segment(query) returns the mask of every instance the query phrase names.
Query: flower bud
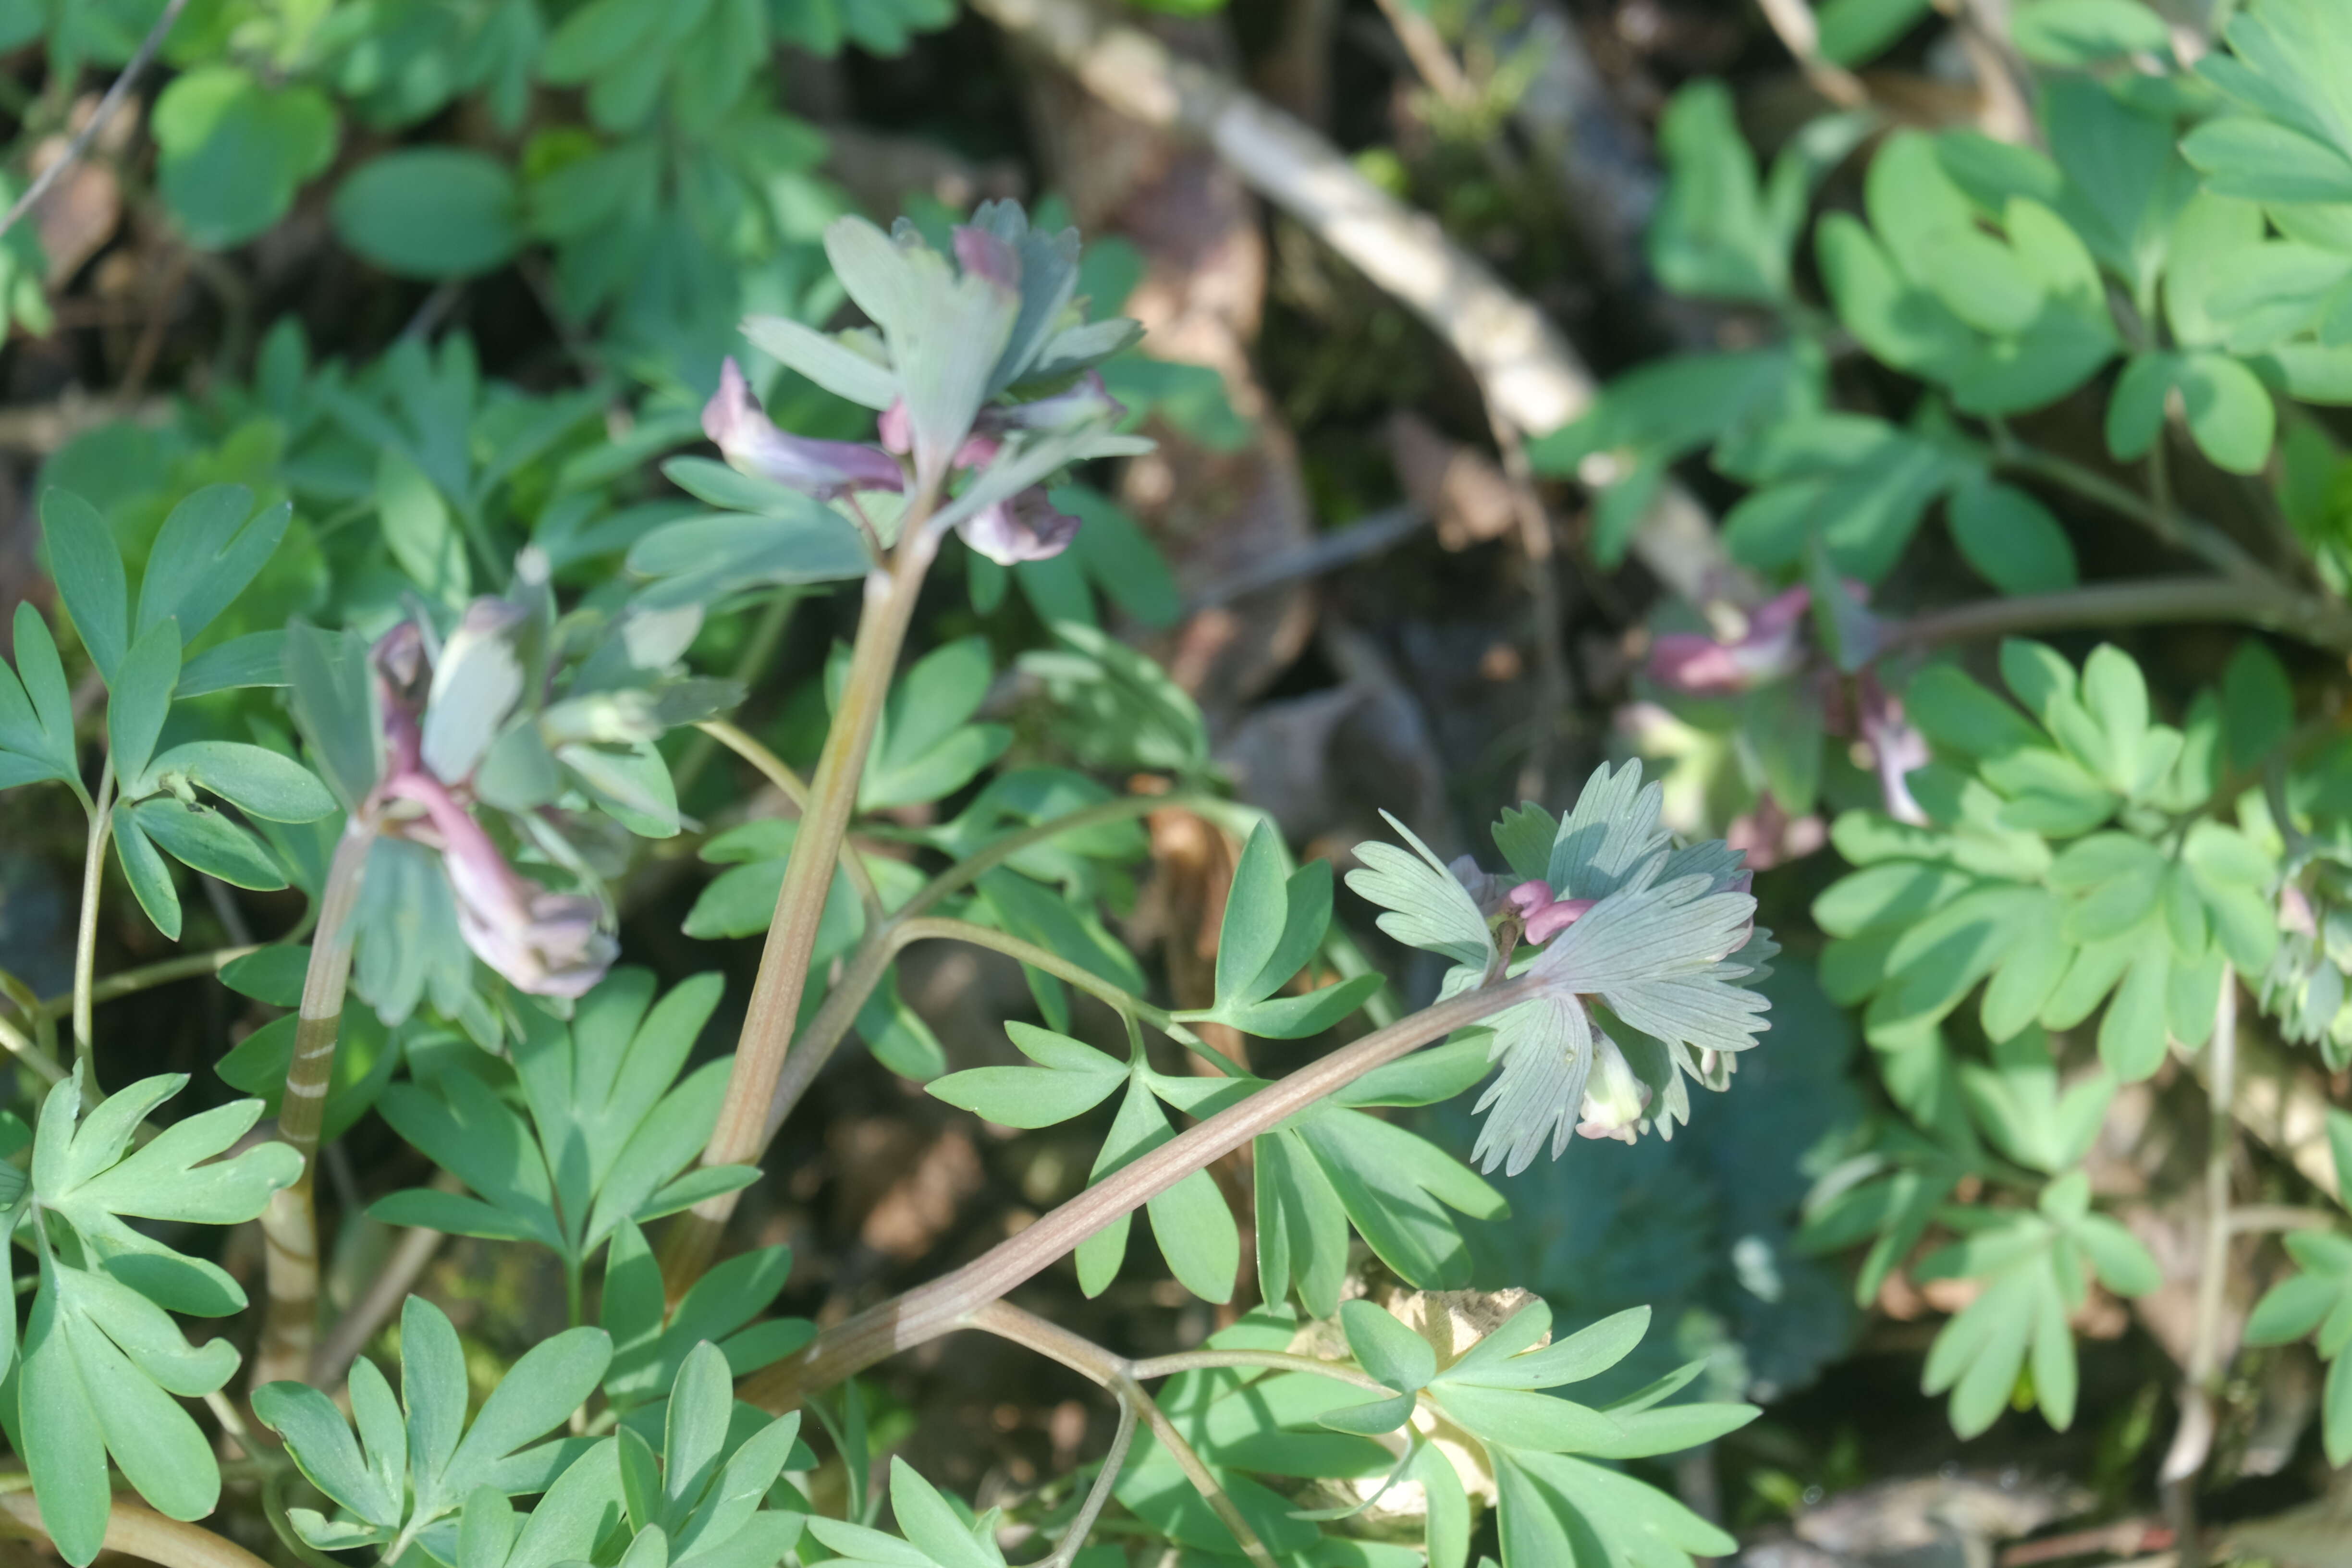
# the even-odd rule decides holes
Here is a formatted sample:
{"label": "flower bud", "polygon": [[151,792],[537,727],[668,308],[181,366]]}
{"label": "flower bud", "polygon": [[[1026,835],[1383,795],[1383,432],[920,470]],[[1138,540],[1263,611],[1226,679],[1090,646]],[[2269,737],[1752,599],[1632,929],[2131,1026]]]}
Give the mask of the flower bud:
{"label": "flower bud", "polygon": [[736,362],[730,356],[722,365],[720,387],[703,409],[702,427],[731,466],[743,472],[775,481],[824,501],[856,489],[903,489],[905,477],[898,462],[886,452],[863,444],[800,437],[782,431],[764,415],[752,396]]}

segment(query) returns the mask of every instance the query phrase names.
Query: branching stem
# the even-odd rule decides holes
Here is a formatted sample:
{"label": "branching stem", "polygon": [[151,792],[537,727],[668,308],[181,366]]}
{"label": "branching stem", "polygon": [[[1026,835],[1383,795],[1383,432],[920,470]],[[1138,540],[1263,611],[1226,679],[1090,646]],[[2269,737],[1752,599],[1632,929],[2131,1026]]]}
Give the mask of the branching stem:
{"label": "branching stem", "polygon": [[[972,1311],[964,1325],[994,1334],[1040,1352],[1115,1393],[1128,1410],[1141,1416],[1150,1426],[1155,1439],[1166,1449],[1235,1539],[1251,1563],[1261,1568],[1276,1568],[1275,1560],[1192,1447],[1140,1385],[1132,1363],[1050,1321],[997,1299]],[[1084,1542],[1075,1527],[1071,1538]]]}
{"label": "branching stem", "polygon": [[1361,1037],[1195,1124],[1058,1207],[971,1263],[829,1329],[793,1358],[748,1377],[739,1387],[740,1397],[778,1412],[797,1407],[807,1396],[898,1352],[971,1323],[973,1315],[1035,1275],[1106,1226],[1286,1119],[1379,1067],[1538,993],[1543,980],[1525,974],[1458,995]]}

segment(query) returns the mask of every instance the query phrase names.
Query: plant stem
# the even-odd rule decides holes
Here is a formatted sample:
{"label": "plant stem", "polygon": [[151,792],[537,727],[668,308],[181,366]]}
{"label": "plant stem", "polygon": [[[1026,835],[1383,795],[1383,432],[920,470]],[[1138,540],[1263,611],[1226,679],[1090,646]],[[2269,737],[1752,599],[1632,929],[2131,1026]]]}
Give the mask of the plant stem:
{"label": "plant stem", "polygon": [[[187,954],[112,974],[91,984],[89,1000],[95,1005],[142,990],[184,979],[214,974],[233,962],[262,950],[262,943],[221,948],[202,953]],[[42,1014],[54,1017],[68,1013],[74,1005],[74,995],[68,994],[43,999],[38,1005]]]}
{"label": "plant stem", "polygon": [[317,1342],[320,1254],[313,1198],[316,1157],[332,1073],[341,1017],[353,953],[351,923],[376,827],[373,818],[355,814],[338,843],[320,901],[319,926],[310,950],[278,1124],[278,1137],[302,1157],[302,1170],[294,1184],[273,1194],[262,1217],[268,1300],[261,1340],[255,1354],[251,1386],[304,1376]]}
{"label": "plant stem", "polygon": [[1150,1425],[1155,1438],[1167,1450],[1231,1532],[1250,1561],[1261,1568],[1276,1568],[1274,1559],[1189,1443],[1140,1386],[1132,1363],[1050,1321],[997,1299],[973,1310],[965,1324],[1031,1348],[1109,1389]]}
{"label": "plant stem", "polygon": [[2179,1556],[2179,1568],[2201,1568],[2203,1556],[2198,1535],[2194,1484],[2210,1452],[2215,1429],[2214,1397],[2221,1371],[2220,1343],[2229,1268],[2231,1176],[2235,1149],[2234,1100],[2236,1070],[2237,988],[2235,971],[2225,965],[2208,1059],[2209,1129],[2204,1174],[2205,1224],[2191,1338],[2182,1384],[2179,1423],[2158,1473]]}
{"label": "plant stem", "polygon": [[[138,1502],[118,1498],[113,1502],[103,1541],[106,1549],[171,1568],[269,1568],[265,1561],[244,1548],[194,1524],[171,1520]],[[0,1511],[20,1526],[47,1536],[37,1500],[29,1490],[0,1491]]]}
{"label": "plant stem", "polygon": [[1467,992],[1365,1036],[1198,1123],[1107,1177],[968,1265],[830,1328],[793,1358],[745,1379],[738,1396],[781,1414],[821,1390],[895,1353],[965,1325],[975,1313],[1045,1269],[1097,1231],[1280,1122],[1376,1068],[1540,992],[1543,980],[1527,974]]}
{"label": "plant stem", "polygon": [[2168,545],[2196,554],[2234,580],[2264,583],[2279,593],[2291,591],[2225,532],[2210,523],[2157,504],[2086,467],[2019,441],[2001,422],[1992,424],[1998,465],[2039,478],[2141,524]]}
{"label": "plant stem", "polygon": [[1038,1564],[1036,1568],[1070,1568],[1079,1552],[1083,1550],[1094,1527],[1109,1500],[1131,1447],[1137,1423],[1138,1401],[1123,1395],[1118,1399],[1118,1424],[1095,1482],[1052,1554]]}
{"label": "plant stem", "polygon": [[[935,497],[918,496],[901,526],[900,543],[889,566],[869,574],[847,679],[809,789],[809,808],[803,816],[786,868],[739,1043],[725,1100],[702,1159],[706,1164],[750,1163],[763,1148],[769,1111],[796,1023],[812,953],[835,867],[855,807],[859,782],[924,580],[940,545],[927,523]],[[709,1264],[738,1194],[708,1200],[672,1223],[662,1251],[666,1287],[674,1300]]]}
{"label": "plant stem", "polygon": [[1222,1369],[1259,1369],[1292,1373],[1305,1373],[1328,1377],[1388,1397],[1396,1392],[1369,1374],[1346,1364],[1294,1353],[1238,1350],[1202,1350],[1165,1355],[1132,1362],[1130,1371],[1138,1379],[1150,1380],[1190,1371]]}
{"label": "plant stem", "polygon": [[[772,751],[735,725],[719,721],[699,721],[695,728],[754,766],[804,817],[809,800],[809,786]],[[837,859],[866,910],[869,923],[881,918],[884,910],[876,885],[861,857],[852,847],[845,836]]]}
{"label": "plant stem", "polygon": [[[114,773],[110,752],[103,763],[98,790],[89,812],[76,945],[72,1004],[72,1068],[95,1069],[91,1055],[96,932],[106,844],[110,833],[110,812],[114,789]],[[95,1084],[86,1076],[82,1093],[86,1103],[96,1094]]]}
{"label": "plant stem", "polygon": [[1051,975],[1105,1003],[1124,1016],[1134,1016],[1181,1043],[1192,1043],[1194,1033],[1167,1011],[1142,1000],[1132,993],[1058,953],[1008,932],[964,920],[943,917],[926,917],[898,921],[897,940],[901,947],[919,940],[940,939],[959,941],[1003,954]]}
{"label": "plant stem", "polygon": [[1028,847],[1073,831],[1145,816],[1164,809],[1180,809],[1213,801],[1214,797],[1193,792],[1177,792],[1165,795],[1131,795],[1106,801],[1000,837],[932,879],[896,913],[900,920],[921,916],[948,898]]}
{"label": "plant stem", "polygon": [[[790,623],[792,612],[807,590],[794,584],[777,588],[761,612],[737,660],[732,679],[748,690],[773,657]],[[708,766],[720,741],[705,728],[706,733],[698,736],[673,772],[674,788],[682,798]]]}
{"label": "plant stem", "polygon": [[2234,578],[2161,577],[2105,584],[2057,593],[1986,599],[1915,616],[1882,628],[1879,652],[2067,627],[2123,626],[2177,621],[2220,621],[2256,626],[2336,651],[2352,651],[2352,612],[2341,605],[2274,584]]}
{"label": "plant stem", "polygon": [[[1029,847],[1066,832],[1149,814],[1164,806],[1179,806],[1206,798],[1190,794],[1161,796],[1131,795],[1102,803],[1004,837],[940,873],[891,916],[869,930],[793,1044],[777,1080],[760,1148],[761,1155],[851,1028],[856,1016],[895,956],[909,942],[926,936],[969,939],[965,921],[924,921],[925,913],[987,871]],[[1194,1037],[1190,1030],[1156,1008],[1148,1010],[1171,1037],[1190,1043]],[[1146,1005],[1122,991],[1116,999],[1095,991],[1124,1014]],[[1009,952],[1003,934],[972,926],[986,934],[981,944]]]}
{"label": "plant stem", "polygon": [[66,1069],[34,1040],[4,1018],[0,1018],[0,1045],[48,1084],[53,1085],[67,1076]]}

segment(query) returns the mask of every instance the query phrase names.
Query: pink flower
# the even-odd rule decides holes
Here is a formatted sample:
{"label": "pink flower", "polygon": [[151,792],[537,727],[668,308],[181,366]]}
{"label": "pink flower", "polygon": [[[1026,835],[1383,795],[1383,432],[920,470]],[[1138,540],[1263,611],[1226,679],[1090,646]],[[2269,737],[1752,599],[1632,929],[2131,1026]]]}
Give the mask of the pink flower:
{"label": "pink flower", "polygon": [[1669,633],[1653,640],[1647,672],[1662,687],[1694,695],[1727,695],[1744,691],[1796,672],[1806,662],[1801,626],[1811,605],[1811,590],[1801,586],[1784,592],[1749,614],[1746,634],[1736,641],[1724,642],[1701,633]]}
{"label": "pink flower", "polygon": [[824,501],[856,489],[901,490],[905,481],[899,464],[886,452],[862,444],[799,437],[782,431],[764,415],[752,396],[736,362],[730,356],[723,363],[719,389],[703,409],[702,427],[731,466],[743,472],[771,479]]}
{"label": "pink flower", "polygon": [[604,927],[602,907],[588,895],[551,890],[515,871],[480,825],[439,782],[418,771],[389,780],[385,794],[423,805],[434,834],[439,838],[442,862],[455,895],[460,932],[474,954],[527,994],[577,998],[599,983],[617,955],[617,942]]}
{"label": "pink flower", "polygon": [[1591,899],[1556,900],[1549,884],[1539,879],[1531,879],[1513,887],[1505,896],[1506,904],[1521,916],[1526,941],[1538,946],[1572,924],[1598,902]]}
{"label": "pink flower", "polygon": [[1068,547],[1079,529],[1081,519],[1054,508],[1042,488],[1033,487],[1006,500],[989,507],[955,524],[968,546],[990,559],[1004,565],[1054,557]]}

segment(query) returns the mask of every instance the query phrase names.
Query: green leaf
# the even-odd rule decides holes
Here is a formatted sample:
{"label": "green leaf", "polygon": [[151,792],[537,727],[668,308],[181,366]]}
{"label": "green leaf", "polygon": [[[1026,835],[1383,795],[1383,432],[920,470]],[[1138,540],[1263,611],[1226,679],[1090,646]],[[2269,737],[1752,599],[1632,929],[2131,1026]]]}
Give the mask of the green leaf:
{"label": "green leaf", "polygon": [[2241,116],[2223,116],[2197,126],[2182,140],[2181,152],[2205,176],[2208,188],[2217,195],[2273,203],[2340,203],[2352,200],[2352,159],[2300,131],[2278,123]]}
{"label": "green leaf", "polygon": [[176,745],[152,760],[144,775],[156,787],[170,789],[174,780],[184,780],[233,803],[249,816],[274,822],[304,823],[325,817],[336,809],[336,801],[310,772],[290,759],[259,746],[226,741],[199,741]]}
{"label": "green leaf", "polygon": [[176,695],[185,699],[235,689],[283,687],[288,683],[284,668],[285,633],[272,630],[228,639],[193,656],[184,662]]}
{"label": "green leaf", "polygon": [[[1178,1282],[1204,1300],[1220,1302],[1231,1298],[1239,1265],[1239,1231],[1212,1176],[1198,1170],[1145,1205],[1156,1239]],[[1149,1086],[1139,1077],[1133,1079],[1090,1173],[1089,1183],[1097,1183],[1173,1137],[1173,1132]],[[1088,1296],[1098,1295],[1115,1279],[1123,1259],[1129,1226],[1127,1215],[1082,1242],[1076,1255],[1081,1287]]]}
{"label": "green leaf", "polygon": [[373,791],[384,767],[383,730],[366,641],[354,631],[330,633],[297,618],[287,629],[284,657],[292,715],[321,774],[347,811],[354,811]]}
{"label": "green leaf", "polygon": [[2172,43],[2164,19],[2137,0],[2031,0],[2015,10],[2011,21],[2011,39],[2021,54],[2039,64],[2062,68],[2088,66],[2121,56],[2146,53],[2168,60]]}
{"label": "green leaf", "polygon": [[399,276],[432,279],[469,277],[496,270],[516,255],[523,241],[517,186],[507,164],[480,153],[457,147],[416,147],[380,154],[343,178],[331,208],[338,237],[362,258]]}
{"label": "green leaf", "polygon": [[129,809],[118,804],[112,810],[111,829],[119,864],[126,880],[142,909],[167,940],[177,941],[182,928],[181,907],[169,867]]}
{"label": "green leaf", "polygon": [[1889,47],[1932,11],[1932,0],[1825,0],[1817,12],[1818,45],[1824,58],[1849,68],[1864,64]]}
{"label": "green leaf", "polygon": [[108,737],[118,776],[127,781],[143,774],[169,709],[180,669],[181,640],[176,624],[160,624],[140,637],[125,655],[109,693]]}
{"label": "green leaf", "polygon": [[2294,710],[2294,694],[2284,667],[2264,643],[2251,635],[2242,641],[2223,673],[2221,684],[2221,716],[2227,751],[2231,767],[2242,772],[2253,771],[2293,728]]}
{"label": "green leaf", "polygon": [[2071,542],[2053,515],[2032,496],[2013,487],[1988,479],[1973,479],[1955,489],[1948,502],[1948,521],[1956,545],[1973,570],[2004,594],[2046,593],[2071,587],[2077,582],[2077,567]]}
{"label": "green leaf", "polygon": [[274,553],[291,520],[291,503],[283,501],[255,511],[253,493],[242,485],[219,484],[194,490],[173,507],[156,538],[142,576],[134,633],[142,637],[166,617],[177,620],[183,646],[193,641],[252,583]]}
{"label": "green leaf", "polygon": [[197,246],[222,249],[253,238],[284,216],[300,185],[332,163],[337,137],[336,116],[323,94],[307,85],[271,89],[237,66],[206,65],[178,74],[156,99],[152,124],[160,153],[157,176],[164,201]]}
{"label": "green leaf", "polygon": [[44,492],[40,503],[42,535],[47,548],[49,570],[90,659],[111,688],[129,646],[127,580],[120,551],[105,521],[89,502],[68,490],[53,488]]}
{"label": "green leaf", "polygon": [[470,595],[471,581],[464,539],[446,499],[423,469],[400,447],[386,445],[378,453],[373,492],[384,540],[395,563],[426,595],[452,607],[462,605]]}
{"label": "green leaf", "polygon": [[68,782],[88,803],[79,781],[72,703],[57,648],[45,622],[28,600],[19,600],[12,625],[16,665],[13,673],[0,666],[0,746],[10,755],[0,755],[0,787],[49,778]]}
{"label": "green leaf", "polygon": [[141,832],[163,849],[192,868],[237,887],[273,891],[288,885],[282,871],[265,847],[249,832],[212,808],[188,805],[169,795],[156,795],[126,808]]}
{"label": "green leaf", "polygon": [[1339,1314],[1350,1349],[1362,1369],[1391,1389],[1409,1394],[1427,1386],[1437,1373],[1435,1352],[1429,1342],[1384,1310],[1366,1300],[1344,1302]]}
{"label": "green leaf", "polygon": [[1129,1075],[1127,1067],[1098,1050],[1065,1037],[1016,1021],[1004,1026],[1016,1047],[1039,1066],[984,1068],[950,1074],[927,1085],[928,1093],[1003,1126],[1033,1128],[1055,1124],[1083,1113],[1108,1097]]}

